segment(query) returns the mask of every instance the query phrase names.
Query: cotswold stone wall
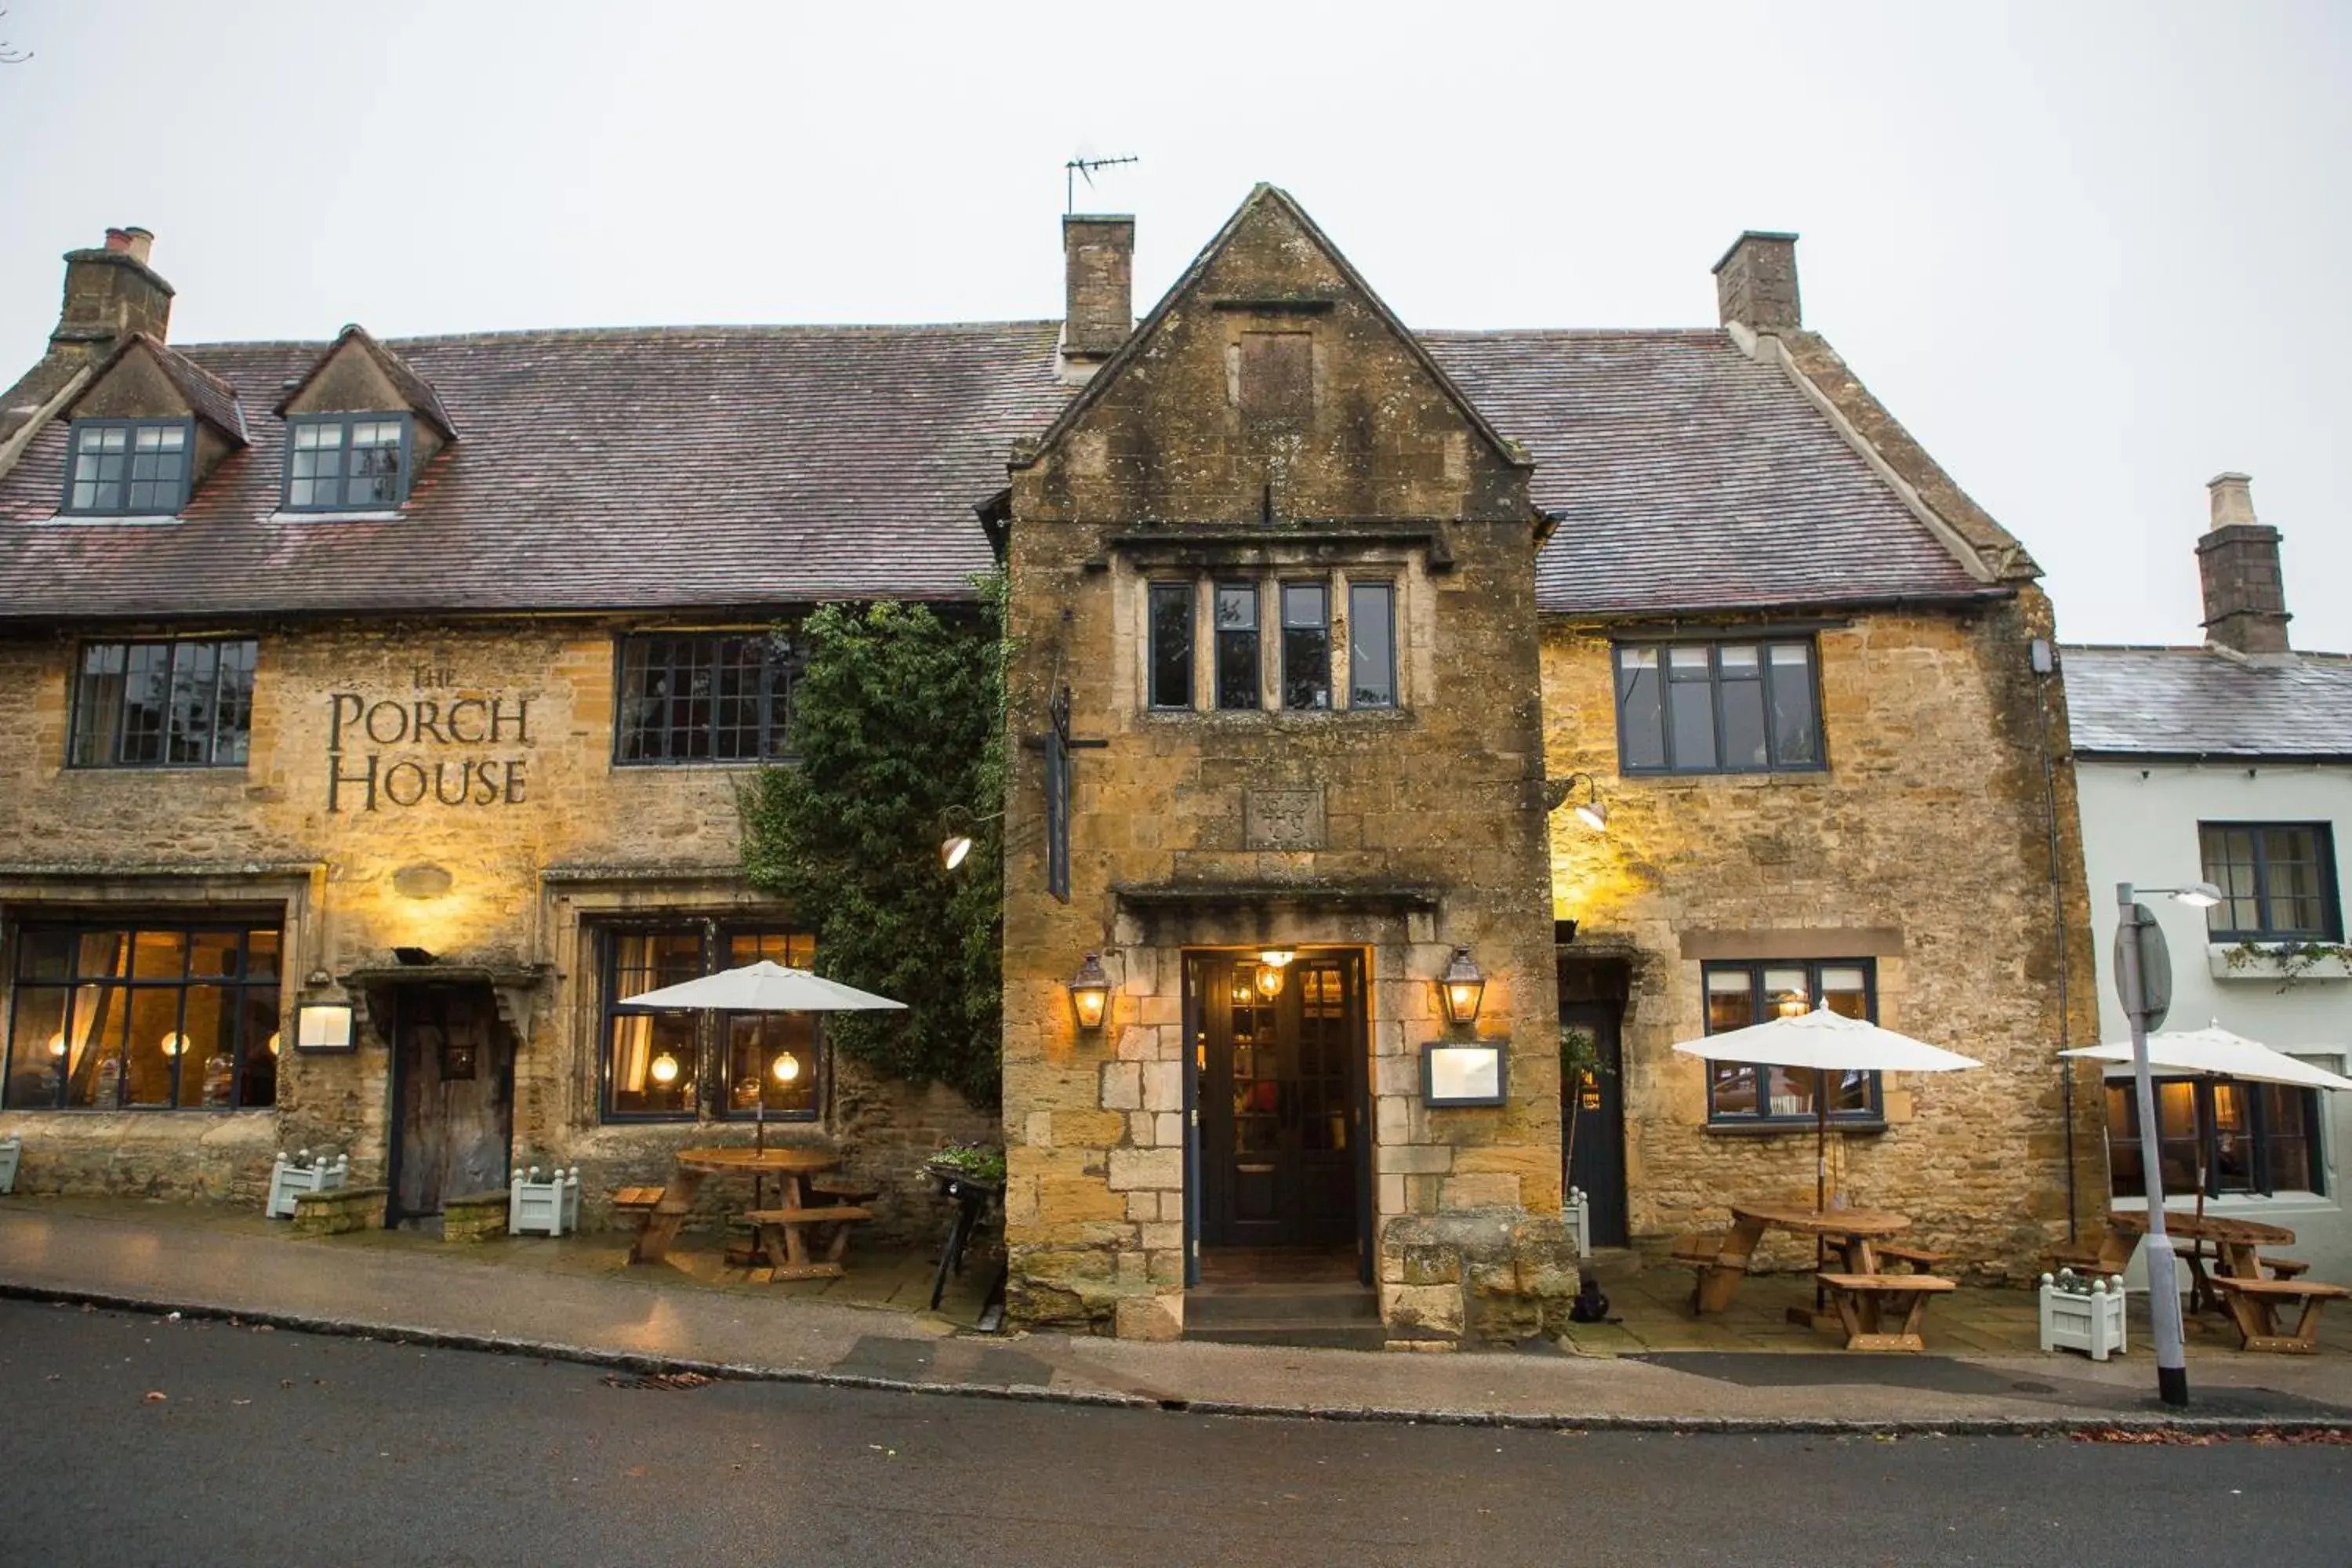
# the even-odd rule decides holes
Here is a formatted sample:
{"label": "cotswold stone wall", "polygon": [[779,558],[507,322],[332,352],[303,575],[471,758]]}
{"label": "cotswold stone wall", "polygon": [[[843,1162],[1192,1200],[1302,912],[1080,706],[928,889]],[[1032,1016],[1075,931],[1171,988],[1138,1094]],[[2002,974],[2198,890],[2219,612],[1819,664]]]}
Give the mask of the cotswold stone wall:
{"label": "cotswold stone wall", "polygon": [[[1491,1213],[1507,1225],[1559,1210],[1558,1078],[1543,846],[1531,513],[1522,469],[1464,415],[1340,266],[1278,197],[1259,196],[1127,361],[1102,371],[1065,435],[1013,466],[1010,565],[1012,777],[1006,818],[1005,1068],[1012,1305],[1015,1316],[1160,1338],[1181,1331],[1186,1240],[1185,1084],[1197,1058],[1183,1017],[1185,951],[1278,945],[1355,949],[1367,963],[1375,1226],[1414,1214]],[[1147,587],[1155,581],[1342,579],[1356,573],[1397,584],[1401,699],[1394,710],[1154,712],[1144,687]],[[1454,942],[1470,944],[1490,980],[1475,1035],[1506,1047],[1509,1103],[1497,1109],[1432,1110],[1420,1099],[1420,1047],[1441,1035],[1433,989]],[[1068,903],[1046,892],[1042,759],[1034,748],[1057,686],[1069,689],[1071,731],[1107,745],[1076,752]],[[1391,1325],[1453,1338],[1467,1329],[1463,1303],[1406,1299],[1402,1269],[1381,1271],[1382,1308]],[[1116,986],[1104,1029],[1076,1029],[1066,984],[1087,952],[1101,952]],[[1342,679],[1348,627],[1333,627]]]}
{"label": "cotswold stone wall", "polygon": [[[0,641],[0,933],[31,919],[236,910],[286,931],[281,999],[289,1040],[298,1000],[356,1000],[363,1009],[359,1048],[351,1055],[281,1054],[274,1112],[0,1112],[0,1129],[26,1134],[21,1190],[257,1199],[278,1148],[349,1152],[354,1184],[385,1180],[390,1047],[366,1009],[383,994],[373,985],[348,994],[340,976],[396,967],[393,948],[425,948],[443,967],[480,966],[518,979],[509,993],[517,1051],[513,1148],[523,1163],[583,1164],[584,1208],[595,1215],[613,1185],[661,1180],[677,1147],[751,1139],[744,1123],[602,1125],[597,1097],[602,994],[593,922],[681,916],[791,923],[737,881],[736,768],[615,766],[613,757],[615,623],[218,625],[187,632],[253,635],[258,642],[249,758],[241,769],[68,769],[68,673],[81,640],[136,636],[119,627]],[[837,1137],[856,1171],[891,1174],[874,1232],[929,1235],[936,1218],[912,1167],[939,1142],[990,1135],[995,1122],[949,1091],[884,1081],[845,1061],[836,1068],[828,1122],[777,1135]],[[715,1206],[745,1195],[712,1183]],[[0,985],[14,960],[0,950]]]}
{"label": "cotswold stone wall", "polygon": [[[1610,812],[1605,836],[1560,813],[1551,834],[1555,914],[1580,921],[1574,952],[1626,957],[1633,978],[1624,1028],[1627,1184],[1636,1244],[1726,1222],[1725,1204],[1744,1197],[1812,1196],[1816,1142],[1812,1128],[1744,1134],[1707,1128],[1704,1065],[1668,1047],[1706,1031],[1700,965],[1707,958],[1874,959],[1881,1024],[1982,1059],[1982,1070],[1885,1078],[1885,1130],[1830,1136],[1841,1187],[1852,1202],[1911,1215],[1916,1242],[1960,1253],[1959,1268],[2019,1275],[2067,1227],[2068,1144],[2062,1044],[2090,1043],[2096,1026],[2074,782],[2063,761],[2046,782],[2041,756],[2046,700],[2050,754],[2065,755],[2064,712],[2054,679],[2031,672],[2028,639],[2050,634],[2047,603],[2030,588],[2016,598],[1969,612],[1862,614],[1818,633],[1828,773],[1629,779],[1619,774],[1610,645],[1605,629],[1548,626],[1544,648],[1548,747],[1554,773],[1594,772]],[[2095,1073],[2074,1070],[2074,1210],[2097,1225],[2107,1199]],[[1778,1257],[1810,1261],[1811,1248],[1783,1244]]]}

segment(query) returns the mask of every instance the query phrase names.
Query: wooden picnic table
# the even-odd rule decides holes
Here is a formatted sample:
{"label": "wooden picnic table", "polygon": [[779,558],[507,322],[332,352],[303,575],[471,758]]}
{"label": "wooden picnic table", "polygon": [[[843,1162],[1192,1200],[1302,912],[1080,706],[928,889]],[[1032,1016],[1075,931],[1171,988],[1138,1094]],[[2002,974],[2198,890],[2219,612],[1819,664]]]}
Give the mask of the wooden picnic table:
{"label": "wooden picnic table", "polygon": [[[2215,1280],[2214,1274],[2242,1280],[2260,1280],[2265,1278],[2260,1247],[2293,1245],[2296,1233],[2286,1227],[2236,1216],[2178,1212],[2166,1208],[2164,1217],[2168,1237],[2192,1244],[2184,1257],[2192,1276],[2191,1304],[2194,1310],[2231,1310]],[[2150,1220],[2146,1210],[2116,1209],[2108,1214],[2109,1232],[2120,1245],[2102,1248],[2101,1259],[2118,1255],[2128,1264],[2131,1250],[2149,1229]],[[2204,1247],[2209,1243],[2215,1248],[2214,1273],[2206,1270]],[[2122,1263],[2106,1272],[2121,1272]]]}
{"label": "wooden picnic table", "polygon": [[[1696,1313],[1719,1312],[1727,1309],[1766,1230],[1775,1228],[1825,1237],[1834,1246],[1848,1273],[1874,1276],[1880,1270],[1874,1240],[1906,1229],[1912,1222],[1903,1215],[1862,1209],[1820,1209],[1799,1204],[1744,1204],[1730,1205],[1734,1223],[1728,1230],[1688,1238],[1688,1251],[1677,1251],[1674,1259],[1697,1268],[1693,1301]],[[1824,1313],[1817,1315],[1825,1326],[1834,1319]]]}
{"label": "wooden picnic table", "polygon": [[[691,1210],[703,1181],[716,1173],[776,1175],[782,1179],[785,1212],[809,1211],[806,1178],[840,1166],[841,1155],[817,1147],[777,1146],[761,1149],[732,1145],[679,1150],[674,1171],[655,1205],[646,1213],[629,1260],[647,1264],[662,1262]],[[818,1221],[773,1221],[785,1252],[786,1266],[809,1264],[803,1226]],[[840,1273],[837,1258],[827,1272]]]}

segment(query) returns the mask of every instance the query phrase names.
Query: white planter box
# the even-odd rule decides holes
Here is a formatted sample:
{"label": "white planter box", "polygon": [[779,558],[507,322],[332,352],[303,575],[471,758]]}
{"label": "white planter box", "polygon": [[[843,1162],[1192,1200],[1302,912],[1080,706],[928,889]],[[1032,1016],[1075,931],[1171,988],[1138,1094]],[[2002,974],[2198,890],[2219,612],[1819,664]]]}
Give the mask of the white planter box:
{"label": "white planter box", "polygon": [[309,1150],[303,1150],[291,1159],[282,1151],[276,1156],[265,1213],[268,1217],[294,1217],[297,1199],[300,1194],[341,1188],[348,1184],[349,1164],[348,1153],[329,1162],[323,1154],[312,1161]]}
{"label": "white planter box", "polygon": [[555,1237],[579,1229],[579,1168],[554,1168],[547,1180],[541,1182],[538,1166],[513,1174],[509,1190],[509,1235],[538,1232]]}
{"label": "white planter box", "polygon": [[[2209,973],[2215,980],[2263,981],[2280,982],[2285,978],[2285,968],[2274,951],[2265,951],[2252,958],[2237,957],[2240,950],[2233,946],[2208,944]],[[2352,967],[2340,958],[2322,958],[2297,969],[2296,983],[2342,981],[2352,977]],[[2273,949],[2275,944],[2255,944],[2267,950]]]}
{"label": "white planter box", "polygon": [[0,1194],[11,1193],[21,1159],[22,1140],[20,1135],[12,1135],[5,1138],[0,1138]]}
{"label": "white planter box", "polygon": [[1564,1216],[1571,1227],[1577,1257],[1580,1259],[1589,1258],[1591,1253],[1588,1198],[1581,1189],[1570,1188],[1564,1208]]}
{"label": "white planter box", "polygon": [[2063,1348],[2084,1351],[2095,1361],[2105,1362],[2109,1354],[2126,1352],[2126,1297],[2120,1277],[2095,1278],[2088,1294],[2058,1289],[2052,1276],[2044,1274],[2040,1289],[2041,1347],[2045,1352]]}

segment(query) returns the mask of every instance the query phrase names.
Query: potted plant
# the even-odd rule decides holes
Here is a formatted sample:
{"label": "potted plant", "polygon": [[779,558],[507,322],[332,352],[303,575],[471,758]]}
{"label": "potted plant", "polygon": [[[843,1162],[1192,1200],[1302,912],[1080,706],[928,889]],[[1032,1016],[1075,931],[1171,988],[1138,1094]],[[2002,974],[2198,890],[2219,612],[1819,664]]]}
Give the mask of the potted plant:
{"label": "potted plant", "polygon": [[280,1150],[274,1163],[265,1213],[268,1217],[294,1217],[297,1199],[300,1194],[341,1188],[348,1184],[349,1158],[347,1153],[330,1161],[322,1152],[314,1158],[311,1151],[302,1148],[290,1157]]}
{"label": "potted plant", "polygon": [[2126,1351],[2126,1298],[2122,1276],[2078,1275],[2069,1268],[2057,1275],[2042,1274],[2039,1291],[2041,1347],[2046,1353],[2061,1347],[2079,1350],[2102,1363],[2111,1354]]}

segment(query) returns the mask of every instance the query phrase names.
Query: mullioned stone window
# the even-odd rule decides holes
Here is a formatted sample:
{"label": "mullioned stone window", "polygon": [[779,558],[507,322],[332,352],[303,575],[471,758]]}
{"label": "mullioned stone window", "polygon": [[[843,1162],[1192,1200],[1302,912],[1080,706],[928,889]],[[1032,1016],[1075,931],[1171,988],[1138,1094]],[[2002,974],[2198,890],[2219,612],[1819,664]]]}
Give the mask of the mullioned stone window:
{"label": "mullioned stone window", "polygon": [[[1875,970],[1871,960],[1808,962],[1708,962],[1703,967],[1707,1035],[1725,1033],[1822,1005],[1844,1016],[1875,1021]],[[1882,1117],[1880,1076],[1874,1071],[1850,1071],[1826,1075],[1820,1086],[1811,1069],[1724,1062],[1708,1063],[1708,1114],[1711,1124],[1743,1124],[1777,1121],[1809,1123],[1818,1121],[1817,1091],[1828,1093],[1830,1121],[1876,1121]]]}
{"label": "mullioned stone window", "polygon": [[83,647],[75,682],[68,761],[76,768],[243,766],[248,752],[257,645],[247,637],[91,643]]}
{"label": "mullioned stone window", "polygon": [[619,642],[615,761],[625,765],[777,762],[788,760],[792,689],[799,667],[794,648],[782,637],[761,632],[632,636]]}
{"label": "mullioned stone window", "polygon": [[1750,640],[1717,642],[1620,643],[1615,648],[1616,698],[1622,764],[1626,773],[1688,773],[1821,771],[1825,767],[1813,645],[1808,640]]}
{"label": "mullioned stone window", "polygon": [[604,986],[600,1042],[605,1121],[770,1119],[812,1121],[821,1115],[826,1067],[819,1025],[811,1015],[640,1011],[618,1005],[633,995],[765,959],[792,968],[808,968],[814,958],[814,937],[779,927],[715,927],[709,921],[683,919],[656,925],[610,928],[599,934]]}
{"label": "mullioned stone window", "polygon": [[238,926],[143,921],[106,928],[27,925],[18,931],[10,1011],[5,1101],[5,1109],[224,1110],[273,1106],[277,1064],[282,1048],[278,931]]}
{"label": "mullioned stone window", "polygon": [[[1386,576],[1310,576],[1285,572],[1265,577],[1219,574],[1201,580],[1152,580],[1147,586],[1144,677],[1148,706],[1156,712],[1246,711],[1272,708],[1298,712],[1397,708],[1401,705],[1397,583]],[[1345,616],[1334,616],[1334,606],[1345,604]],[[1205,684],[1195,675],[1205,667]]]}

